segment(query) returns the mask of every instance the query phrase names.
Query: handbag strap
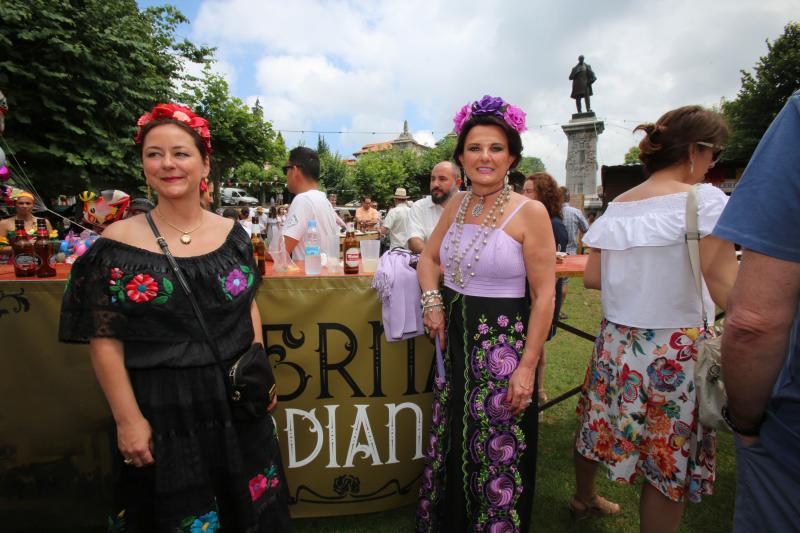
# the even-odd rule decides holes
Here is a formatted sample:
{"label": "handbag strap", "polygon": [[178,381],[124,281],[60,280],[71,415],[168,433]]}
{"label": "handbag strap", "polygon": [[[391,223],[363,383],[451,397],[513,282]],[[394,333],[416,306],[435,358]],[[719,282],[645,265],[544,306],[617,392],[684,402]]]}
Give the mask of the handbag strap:
{"label": "handbag strap", "polygon": [[[198,322],[203,332],[206,341],[211,348],[217,363],[223,374],[225,379],[228,373],[222,363],[222,359],[217,345],[210,333],[201,310],[191,289],[180,268],[170,250],[165,239],[161,235],[153,220],[150,212],[144,214],[147,221],[157,241],[168,261],[178,281],[192,306]],[[223,379],[227,390],[229,380]]]}
{"label": "handbag strap", "polygon": [[687,244],[691,268],[693,275],[695,286],[701,302],[702,316],[704,329],[708,330],[708,324],[704,298],[702,288],[702,278],[700,258],[699,243],[700,236],[698,226],[698,199],[695,185],[690,188],[687,194],[685,221],[686,226],[685,239]]}

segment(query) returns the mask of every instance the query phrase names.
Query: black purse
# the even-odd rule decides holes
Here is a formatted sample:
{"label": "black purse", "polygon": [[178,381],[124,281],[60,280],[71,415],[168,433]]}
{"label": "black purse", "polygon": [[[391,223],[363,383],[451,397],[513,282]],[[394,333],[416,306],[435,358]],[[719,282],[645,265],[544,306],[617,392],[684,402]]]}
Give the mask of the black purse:
{"label": "black purse", "polygon": [[150,213],[146,213],[146,219],[162,250],[171,266],[178,281],[190,302],[207,342],[211,348],[217,363],[223,375],[227,395],[230,401],[232,417],[236,420],[243,421],[261,418],[268,414],[267,408],[276,396],[276,382],[264,348],[261,343],[254,343],[227,368],[223,363],[217,344],[211,336],[200,308],[189,286],[167,244],[153,221]]}

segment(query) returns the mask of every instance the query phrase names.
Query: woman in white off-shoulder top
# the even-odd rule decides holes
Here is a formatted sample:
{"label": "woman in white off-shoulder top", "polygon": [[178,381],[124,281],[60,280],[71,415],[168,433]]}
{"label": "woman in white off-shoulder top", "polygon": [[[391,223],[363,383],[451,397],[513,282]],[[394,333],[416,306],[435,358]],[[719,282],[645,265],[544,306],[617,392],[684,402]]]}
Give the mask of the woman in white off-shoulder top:
{"label": "woman in white off-shoulder top", "polygon": [[[719,156],[729,129],[720,115],[697,106],[686,106],[666,113],[655,123],[636,127],[646,135],[639,145],[647,181],[617,197],[582,239],[592,249],[584,277],[586,288],[602,289],[603,318],[578,406],[581,423],[576,435],[576,493],[569,505],[574,514],[610,515],[619,512],[619,506],[598,495],[593,480],[599,463],[605,464],[610,479],[632,483],[638,475],[644,476],[640,507],[641,531],[677,531],[686,500],[698,502],[703,494],[712,493],[715,465],[715,432],[698,424],[693,376],[696,353],[694,344],[700,335],[703,322],[700,299],[695,288],[685,241],[685,211],[688,188],[702,181]],[[738,268],[732,244],[709,235],[728,200],[724,193],[709,183],[697,187],[703,290],[709,322],[713,323],[714,303],[724,309]]]}

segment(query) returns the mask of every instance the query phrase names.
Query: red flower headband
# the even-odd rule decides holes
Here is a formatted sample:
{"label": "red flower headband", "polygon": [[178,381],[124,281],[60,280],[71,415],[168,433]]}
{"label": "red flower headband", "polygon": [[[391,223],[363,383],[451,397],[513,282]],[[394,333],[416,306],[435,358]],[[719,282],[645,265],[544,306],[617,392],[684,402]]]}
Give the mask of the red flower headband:
{"label": "red flower headband", "polygon": [[209,156],[212,152],[211,143],[211,136],[207,120],[193,113],[189,108],[175,104],[170,103],[168,104],[158,104],[149,112],[138,118],[137,125],[137,132],[134,139],[137,145],[142,143],[142,129],[148,123],[156,119],[168,119],[180,122],[187,125],[198,133],[202,140]]}

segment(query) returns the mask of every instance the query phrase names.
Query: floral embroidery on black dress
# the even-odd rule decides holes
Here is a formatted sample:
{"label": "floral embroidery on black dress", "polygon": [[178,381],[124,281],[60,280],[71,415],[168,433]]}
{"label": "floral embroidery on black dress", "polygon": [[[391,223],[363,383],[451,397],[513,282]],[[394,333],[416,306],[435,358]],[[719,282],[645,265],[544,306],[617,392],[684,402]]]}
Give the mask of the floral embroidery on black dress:
{"label": "floral embroidery on black dress", "polygon": [[252,286],[254,279],[253,272],[251,268],[245,265],[240,265],[233,269],[225,275],[219,277],[223,292],[228,300],[232,300]]}
{"label": "floral embroidery on black dress", "polygon": [[126,274],[119,268],[113,267],[110,272],[109,287],[112,303],[128,300],[135,303],[144,303],[152,301],[154,305],[164,305],[172,295],[174,290],[174,284],[166,277],[162,278],[161,288],[152,276],[146,273]]}
{"label": "floral embroidery on black dress", "polygon": [[107,533],[124,533],[127,529],[126,525],[125,508],[117,514],[113,516],[108,516],[108,522]]}
{"label": "floral embroidery on black dress", "polygon": [[216,511],[211,511],[199,517],[192,516],[188,517],[182,521],[178,530],[179,533],[213,533],[218,530],[219,526],[218,516]]}
{"label": "floral embroidery on black dress", "polygon": [[278,470],[276,466],[273,463],[269,468],[264,469],[263,473],[259,473],[249,481],[249,488],[252,501],[254,502],[262,497],[266,492],[273,493],[278,489],[280,482]]}

